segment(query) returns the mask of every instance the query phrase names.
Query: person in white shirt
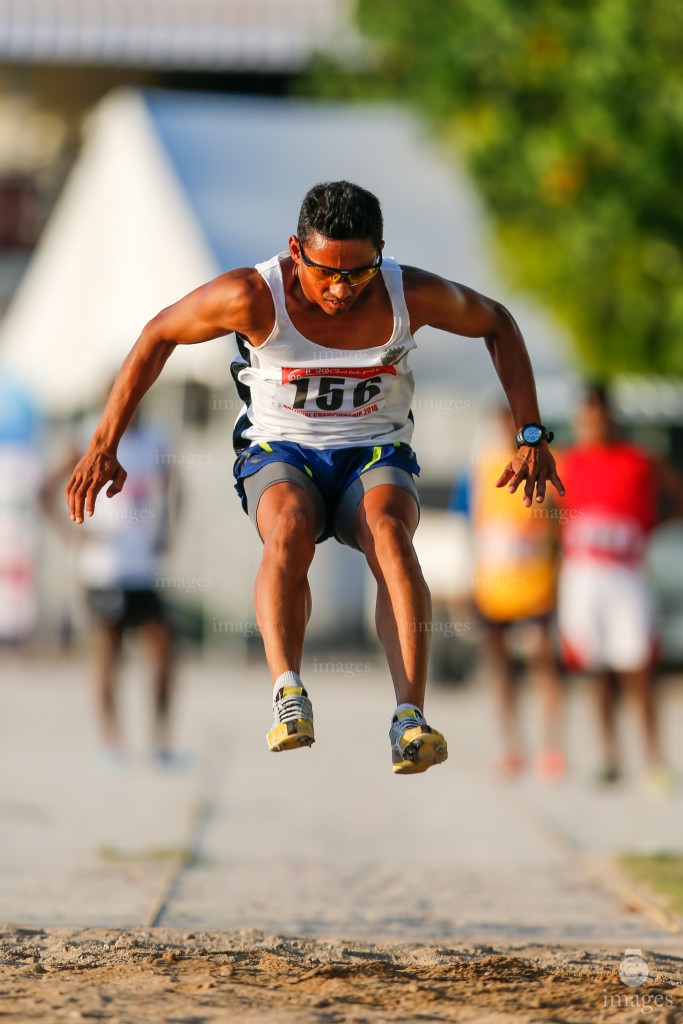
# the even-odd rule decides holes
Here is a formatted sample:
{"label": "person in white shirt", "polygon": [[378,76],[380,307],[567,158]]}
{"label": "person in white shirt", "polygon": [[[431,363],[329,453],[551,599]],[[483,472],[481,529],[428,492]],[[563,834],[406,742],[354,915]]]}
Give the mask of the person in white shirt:
{"label": "person in white shirt", "polygon": [[[169,517],[169,466],[165,455],[168,446],[165,432],[154,424],[142,421],[137,412],[120,439],[119,452],[128,469],[126,488],[105,505],[101,505],[88,523],[76,551],[76,575],[84,590],[96,637],[95,673],[102,744],[105,759],[113,765],[121,763],[125,755],[125,741],[118,711],[118,680],[124,635],[132,631],[137,635],[150,658],[154,699],[153,749],[155,759],[168,766],[174,758],[171,742],[170,721],[174,679],[172,639],[168,621],[168,609],[159,592],[158,581],[168,537]],[[73,465],[74,454],[70,453],[64,463],[53,472],[43,488],[44,505],[53,514],[53,493]],[[75,446],[79,456],[87,447],[87,438]]]}

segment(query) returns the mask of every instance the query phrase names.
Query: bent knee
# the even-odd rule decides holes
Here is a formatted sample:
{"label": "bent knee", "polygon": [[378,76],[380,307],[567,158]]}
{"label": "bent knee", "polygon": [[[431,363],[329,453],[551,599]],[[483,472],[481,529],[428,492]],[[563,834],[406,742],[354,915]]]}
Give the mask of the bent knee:
{"label": "bent knee", "polygon": [[364,548],[367,552],[369,546],[379,553],[394,554],[403,558],[413,555],[412,532],[402,518],[389,513],[385,513],[364,524]]}
{"label": "bent knee", "polygon": [[277,514],[270,519],[267,531],[263,537],[266,548],[285,554],[296,554],[299,559],[307,557],[311,560],[315,549],[315,520],[301,509],[295,506],[280,509]]}

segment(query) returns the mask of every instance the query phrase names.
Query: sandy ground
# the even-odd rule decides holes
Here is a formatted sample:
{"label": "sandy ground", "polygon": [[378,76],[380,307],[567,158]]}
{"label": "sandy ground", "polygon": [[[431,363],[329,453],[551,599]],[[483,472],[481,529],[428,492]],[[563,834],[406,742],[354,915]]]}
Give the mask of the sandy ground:
{"label": "sandy ground", "polygon": [[[433,688],[429,712],[448,735],[452,753],[445,766],[412,780],[392,777],[388,755],[386,671],[358,655],[353,676],[316,673],[316,662],[309,664],[319,736],[314,749],[276,759],[265,748],[269,695],[260,685],[259,666],[185,664],[180,706],[180,742],[191,758],[184,771],[162,772],[150,765],[145,745],[145,680],[136,668],[125,685],[132,750],[124,768],[113,773],[98,761],[87,697],[88,671],[83,663],[6,663],[0,686],[0,923],[0,1005],[0,1024],[97,1020],[120,1024],[206,1024],[232,1020],[286,1024],[458,1021],[575,1024],[655,1020],[683,1024],[683,922],[664,919],[616,885],[609,856],[620,850],[680,850],[683,795],[654,802],[639,789],[637,736],[626,730],[630,777],[610,795],[591,789],[595,750],[586,743],[586,701],[576,692],[569,707],[570,776],[551,788],[528,773],[513,786],[503,786],[490,774],[496,737],[484,691]],[[665,694],[665,724],[671,751],[680,761],[683,693],[678,686]],[[650,976],[633,989],[617,973],[628,948],[642,949]],[[341,711],[351,703],[364,711],[354,722],[354,756],[350,758]],[[242,728],[226,735],[237,707]],[[533,742],[533,705],[526,717]]]}
{"label": "sandy ground", "polygon": [[544,945],[499,948],[478,944],[450,947],[416,944],[382,945],[291,939],[254,932],[180,932],[162,929],[122,931],[11,928],[0,933],[0,1019],[11,1022],[100,1020],[118,1024],[207,1024],[218,1021],[273,1022],[280,1024],[370,1024],[377,1022],[549,1022],[575,1024],[587,1022],[659,1020],[671,1024],[683,1021],[682,959],[670,955],[644,953],[651,976],[640,986],[629,988],[618,978],[619,958],[610,952]]}

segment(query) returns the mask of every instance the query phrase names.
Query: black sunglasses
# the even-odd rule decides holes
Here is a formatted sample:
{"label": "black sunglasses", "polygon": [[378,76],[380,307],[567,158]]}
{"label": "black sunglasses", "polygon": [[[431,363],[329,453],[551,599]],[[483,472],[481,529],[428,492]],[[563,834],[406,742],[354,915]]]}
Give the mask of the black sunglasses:
{"label": "black sunglasses", "polygon": [[307,256],[299,240],[299,248],[303,262],[316,279],[332,284],[345,280],[352,288],[372,278],[379,270],[382,264],[382,253],[380,249],[376,262],[371,265],[346,270],[328,267],[314,262]]}

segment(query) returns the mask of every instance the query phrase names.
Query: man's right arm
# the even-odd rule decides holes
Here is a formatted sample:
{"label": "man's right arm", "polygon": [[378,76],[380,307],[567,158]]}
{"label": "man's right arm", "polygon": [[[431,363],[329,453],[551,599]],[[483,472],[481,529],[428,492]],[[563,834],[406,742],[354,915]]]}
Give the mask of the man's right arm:
{"label": "man's right arm", "polygon": [[272,304],[257,271],[248,268],[229,272],[204,285],[162,311],[147,324],[118,372],[104,410],[85,454],[77,464],[66,487],[66,497],[72,522],[83,523],[84,514],[93,515],[97,494],[109,482],[106,493],[109,498],[121,491],[127,477],[116,455],[119,441],[143,397],[156,380],[177,345],[197,344],[238,331],[248,336],[255,331],[262,331],[272,312]]}

